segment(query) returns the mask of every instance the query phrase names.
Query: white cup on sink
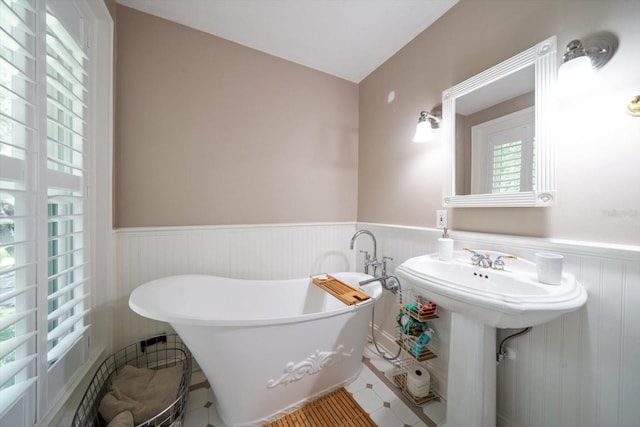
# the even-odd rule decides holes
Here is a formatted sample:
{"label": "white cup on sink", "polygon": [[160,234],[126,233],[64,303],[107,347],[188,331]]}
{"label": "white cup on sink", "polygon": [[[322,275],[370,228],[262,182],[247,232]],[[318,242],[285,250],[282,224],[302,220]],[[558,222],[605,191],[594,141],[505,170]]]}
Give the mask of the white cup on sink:
{"label": "white cup on sink", "polygon": [[555,285],[560,285],[562,277],[563,261],[564,256],[554,253],[548,253],[536,253],[535,255],[536,267],[539,281],[546,284]]}

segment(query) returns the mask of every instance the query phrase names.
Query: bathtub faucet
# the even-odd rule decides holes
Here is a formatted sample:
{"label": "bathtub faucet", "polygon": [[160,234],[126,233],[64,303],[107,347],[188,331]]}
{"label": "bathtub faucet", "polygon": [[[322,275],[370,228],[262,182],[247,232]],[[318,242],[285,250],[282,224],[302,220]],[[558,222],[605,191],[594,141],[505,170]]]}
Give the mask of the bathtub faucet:
{"label": "bathtub faucet", "polygon": [[395,294],[401,289],[400,280],[395,276],[391,276],[384,275],[382,276],[376,277],[359,282],[359,286],[363,286],[370,283],[374,282],[379,281],[384,289],[389,291]]}
{"label": "bathtub faucet", "polygon": [[365,234],[370,236],[373,242],[373,257],[366,251],[360,251],[365,254],[364,273],[369,275],[369,266],[373,266],[373,276],[376,276],[376,272],[378,267],[383,266],[377,259],[377,243],[375,237],[371,231],[367,230],[359,230],[352,236],[350,245],[350,249],[353,250],[354,248],[355,242],[359,236]]}

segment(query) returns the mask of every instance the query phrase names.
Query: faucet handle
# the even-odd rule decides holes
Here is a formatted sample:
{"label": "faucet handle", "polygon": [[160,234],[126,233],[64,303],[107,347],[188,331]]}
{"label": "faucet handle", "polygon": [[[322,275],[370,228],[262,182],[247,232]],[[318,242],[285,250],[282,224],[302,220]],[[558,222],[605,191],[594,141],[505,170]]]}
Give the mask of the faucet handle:
{"label": "faucet handle", "polygon": [[513,260],[517,259],[517,257],[516,256],[508,255],[503,255],[499,256],[494,260],[492,264],[492,268],[496,270],[502,270],[505,268],[505,264],[504,260],[508,259]]}
{"label": "faucet handle", "polygon": [[382,275],[385,276],[386,276],[387,266],[387,261],[393,261],[393,257],[383,256],[382,263]]}
{"label": "faucet handle", "polygon": [[364,254],[365,256],[365,260],[368,261],[372,258],[371,257],[368,251],[364,250],[360,250],[359,252]]}

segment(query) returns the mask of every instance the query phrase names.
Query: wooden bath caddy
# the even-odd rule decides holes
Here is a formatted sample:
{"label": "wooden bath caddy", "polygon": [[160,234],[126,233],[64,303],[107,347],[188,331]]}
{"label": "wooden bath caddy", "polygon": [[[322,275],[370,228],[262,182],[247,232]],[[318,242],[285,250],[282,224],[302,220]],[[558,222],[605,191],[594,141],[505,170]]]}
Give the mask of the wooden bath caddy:
{"label": "wooden bath caddy", "polygon": [[326,275],[326,278],[316,277],[312,277],[313,283],[334,296],[347,305],[353,305],[364,301],[370,298],[368,295],[356,289],[330,275]]}

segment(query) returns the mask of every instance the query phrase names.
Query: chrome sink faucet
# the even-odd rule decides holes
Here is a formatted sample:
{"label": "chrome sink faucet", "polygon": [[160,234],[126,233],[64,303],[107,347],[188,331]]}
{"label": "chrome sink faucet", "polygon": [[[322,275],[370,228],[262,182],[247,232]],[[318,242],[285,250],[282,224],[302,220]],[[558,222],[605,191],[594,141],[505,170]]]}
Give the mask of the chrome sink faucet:
{"label": "chrome sink faucet", "polygon": [[474,253],[471,259],[472,263],[472,264],[477,265],[483,268],[490,268],[492,265],[492,261],[489,254],[483,255],[478,253]]}
{"label": "chrome sink faucet", "polygon": [[366,251],[359,251],[365,254],[364,273],[369,275],[369,267],[372,266],[373,268],[373,276],[376,276],[376,272],[378,267],[382,265],[381,263],[377,261],[377,243],[375,237],[371,231],[367,230],[359,230],[352,236],[350,245],[350,249],[353,250],[356,241],[358,237],[364,234],[370,236],[373,242],[373,257]]}
{"label": "chrome sink faucet", "polygon": [[476,265],[483,268],[491,268],[495,270],[503,270],[505,267],[504,259],[517,259],[517,256],[507,255],[502,255],[497,257],[496,260],[491,260],[489,253],[483,255],[471,249],[467,248],[462,249],[472,253],[471,261],[473,265]]}
{"label": "chrome sink faucet", "polygon": [[491,266],[491,260],[489,254],[486,255],[486,256],[479,253],[471,249],[465,247],[463,250],[472,253],[471,262],[474,266],[475,265],[485,268],[487,268]]}

